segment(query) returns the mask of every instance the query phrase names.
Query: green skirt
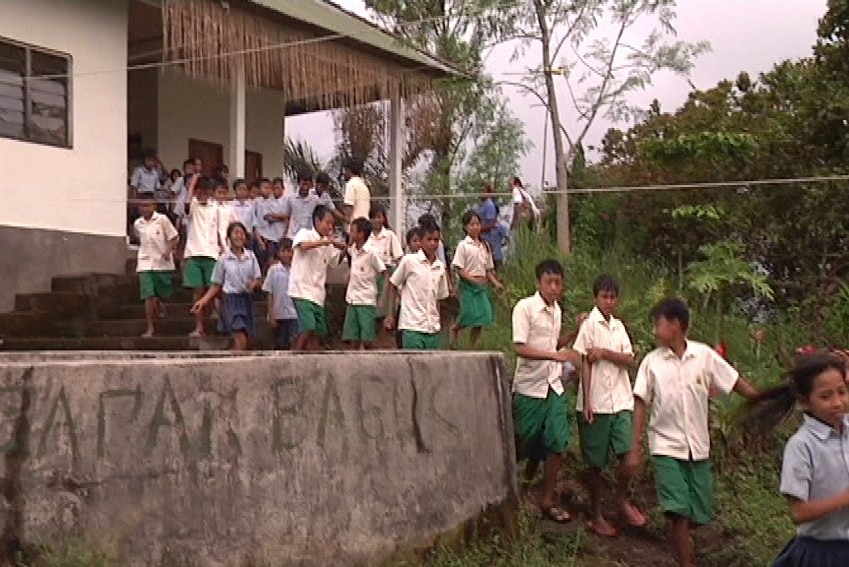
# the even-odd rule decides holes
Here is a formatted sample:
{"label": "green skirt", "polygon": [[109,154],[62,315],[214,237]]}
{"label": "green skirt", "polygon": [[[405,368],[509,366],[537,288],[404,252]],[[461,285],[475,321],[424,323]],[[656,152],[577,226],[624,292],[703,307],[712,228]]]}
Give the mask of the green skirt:
{"label": "green skirt", "polygon": [[470,282],[460,277],[459,284],[459,297],[460,309],[457,324],[463,327],[479,327],[488,326],[493,323],[493,309],[488,286],[476,284]]}

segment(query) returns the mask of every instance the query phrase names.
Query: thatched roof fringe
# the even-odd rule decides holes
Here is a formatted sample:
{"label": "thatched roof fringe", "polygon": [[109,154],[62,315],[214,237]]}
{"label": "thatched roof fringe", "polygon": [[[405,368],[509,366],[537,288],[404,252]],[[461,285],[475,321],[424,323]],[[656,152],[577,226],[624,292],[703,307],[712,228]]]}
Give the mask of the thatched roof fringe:
{"label": "thatched roof fringe", "polygon": [[[303,43],[272,48],[268,47],[313,39],[311,35],[233,8],[225,10],[219,2],[208,0],[163,0],[163,19],[165,56],[167,60],[188,60],[183,66],[190,75],[204,77],[223,84],[228,84],[240,59],[244,60],[247,84],[251,86],[269,88],[282,91],[288,99],[312,101],[320,108],[326,109],[338,106],[340,95],[346,105],[357,105],[373,100],[376,94],[382,98],[388,98],[396,91],[406,98],[432,89],[428,79],[389,66],[376,56],[352,49],[337,40]],[[232,56],[233,51],[245,51],[244,55]]]}

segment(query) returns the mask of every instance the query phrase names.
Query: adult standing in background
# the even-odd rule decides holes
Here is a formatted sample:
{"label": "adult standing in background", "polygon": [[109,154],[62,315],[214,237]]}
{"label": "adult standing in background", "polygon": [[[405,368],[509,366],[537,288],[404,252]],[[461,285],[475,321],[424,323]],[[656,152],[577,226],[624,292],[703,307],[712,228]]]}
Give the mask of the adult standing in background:
{"label": "adult standing in background", "polygon": [[344,174],[346,178],[346,182],[343,201],[343,210],[347,220],[346,232],[352,221],[357,218],[364,218],[368,219],[371,204],[370,197],[370,191],[362,176],[362,163],[358,160],[354,158],[349,158],[344,168]]}
{"label": "adult standing in background", "polygon": [[478,212],[481,218],[481,238],[489,245],[496,271],[500,270],[503,265],[504,258],[502,249],[503,237],[503,232],[499,224],[499,215],[500,211],[498,206],[494,199],[494,192],[491,184],[486,184],[481,199],[481,203],[478,207]]}
{"label": "adult standing in background", "polygon": [[529,228],[533,231],[539,224],[541,213],[530,194],[524,188],[522,182],[519,177],[514,177],[511,184],[512,190],[513,214],[511,224],[511,230],[515,229],[519,224],[520,221],[528,223]]}

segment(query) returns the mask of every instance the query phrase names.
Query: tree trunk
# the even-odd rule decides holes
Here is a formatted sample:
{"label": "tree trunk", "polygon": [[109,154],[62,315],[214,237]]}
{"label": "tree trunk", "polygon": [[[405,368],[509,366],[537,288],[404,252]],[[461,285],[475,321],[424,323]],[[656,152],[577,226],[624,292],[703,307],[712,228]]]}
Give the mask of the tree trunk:
{"label": "tree trunk", "polygon": [[533,0],[539,25],[542,50],[543,69],[548,105],[547,109],[550,115],[555,155],[555,164],[557,188],[556,201],[556,214],[557,222],[556,231],[558,248],[564,253],[569,253],[571,249],[570,223],[567,180],[568,174],[567,153],[564,148],[556,91],[551,70],[553,63],[551,59],[551,34],[546,17],[546,9],[542,0]]}

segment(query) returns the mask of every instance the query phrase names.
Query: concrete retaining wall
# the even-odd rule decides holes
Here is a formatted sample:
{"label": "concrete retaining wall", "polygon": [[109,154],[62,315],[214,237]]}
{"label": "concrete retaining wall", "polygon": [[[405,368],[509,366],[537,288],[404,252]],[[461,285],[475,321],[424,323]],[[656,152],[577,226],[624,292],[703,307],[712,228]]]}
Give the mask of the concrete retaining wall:
{"label": "concrete retaining wall", "polygon": [[286,565],[373,564],[399,548],[424,545],[494,506],[513,506],[516,498],[514,452],[508,388],[501,355],[477,353],[427,353],[377,352],[303,355],[214,356],[111,353],[12,354],[0,356],[0,440],[5,501],[1,509],[5,541],[52,544],[63,536],[118,547],[128,564],[156,565],[165,555],[190,559],[193,565]]}

